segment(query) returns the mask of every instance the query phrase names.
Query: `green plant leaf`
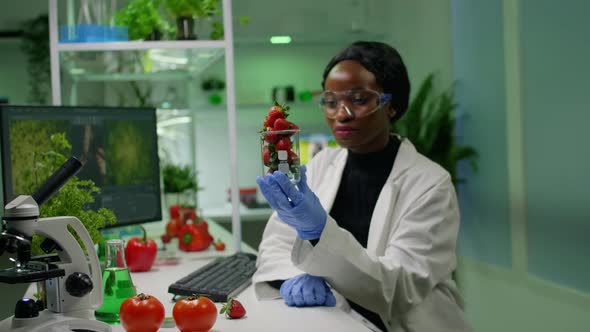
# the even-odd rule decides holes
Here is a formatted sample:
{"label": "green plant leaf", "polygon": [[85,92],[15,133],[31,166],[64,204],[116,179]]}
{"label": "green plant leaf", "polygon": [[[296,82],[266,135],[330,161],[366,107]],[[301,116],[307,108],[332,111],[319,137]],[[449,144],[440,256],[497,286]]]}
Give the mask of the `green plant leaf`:
{"label": "green plant leaf", "polygon": [[455,135],[455,126],[456,118],[455,111],[458,105],[454,101],[452,88],[437,95],[434,91],[434,83],[435,75],[431,73],[424,79],[409,106],[406,114],[391,127],[393,131],[410,139],[418,151],[440,165],[448,171],[455,183],[459,183],[456,173],[457,163],[462,160],[469,160],[473,170],[477,171],[477,153],[473,147],[457,145]]}
{"label": "green plant leaf", "polygon": [[126,26],[128,29],[129,38],[132,40],[137,40],[144,39],[155,31],[165,32],[170,29],[168,22],[161,17],[159,13],[159,9],[161,5],[161,1],[145,0],[132,0],[123,8],[115,13],[115,22],[117,25]]}
{"label": "green plant leaf", "polygon": [[164,165],[162,170],[164,186],[164,193],[182,193],[186,191],[197,191],[201,189],[198,185],[196,172],[192,168],[188,166],[182,166],[171,164]]}

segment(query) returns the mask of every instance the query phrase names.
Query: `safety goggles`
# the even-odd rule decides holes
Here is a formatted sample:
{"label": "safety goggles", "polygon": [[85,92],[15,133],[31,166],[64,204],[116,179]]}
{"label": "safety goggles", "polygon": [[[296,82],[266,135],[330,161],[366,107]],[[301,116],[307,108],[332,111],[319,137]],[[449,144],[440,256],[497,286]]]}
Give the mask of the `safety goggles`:
{"label": "safety goggles", "polygon": [[334,119],[338,113],[342,108],[349,116],[356,118],[361,118],[369,115],[375,112],[391,100],[391,94],[387,93],[382,93],[369,89],[357,89],[340,92],[336,92],[327,90],[321,93],[319,99],[319,105],[324,114],[327,118]]}

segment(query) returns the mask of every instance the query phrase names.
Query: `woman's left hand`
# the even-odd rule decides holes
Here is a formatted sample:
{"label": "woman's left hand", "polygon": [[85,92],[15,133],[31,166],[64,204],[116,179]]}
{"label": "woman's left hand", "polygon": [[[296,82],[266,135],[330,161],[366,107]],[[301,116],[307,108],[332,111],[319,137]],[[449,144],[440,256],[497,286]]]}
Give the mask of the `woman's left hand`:
{"label": "woman's left hand", "polygon": [[302,307],[309,306],[327,306],[332,307],[336,305],[336,300],[329,286],[328,286],[323,278],[306,274],[301,274],[285,281],[280,288],[280,293],[287,305],[290,306]]}
{"label": "woman's left hand", "polygon": [[257,182],[263,194],[271,206],[278,214],[283,221],[295,229],[302,240],[311,240],[319,238],[323,230],[326,223],[327,215],[318,198],[307,186],[306,170],[306,166],[301,166],[301,178],[297,186],[293,185],[287,176],[280,171],[276,171],[263,177],[258,177]]}

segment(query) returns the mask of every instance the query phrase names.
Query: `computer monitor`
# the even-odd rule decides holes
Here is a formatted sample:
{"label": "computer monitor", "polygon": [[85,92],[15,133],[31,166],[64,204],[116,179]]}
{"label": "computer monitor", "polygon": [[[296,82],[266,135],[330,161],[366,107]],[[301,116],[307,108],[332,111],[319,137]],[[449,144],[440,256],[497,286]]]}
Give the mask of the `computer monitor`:
{"label": "computer monitor", "polygon": [[82,161],[84,166],[76,176],[80,179],[89,179],[94,181],[101,191],[95,198],[92,209],[103,207],[113,210],[118,222],[110,227],[162,220],[159,159],[158,154],[155,108],[60,107],[0,105],[2,179],[4,204],[21,194],[33,194],[23,187],[23,178],[31,174],[26,172],[34,166],[34,157],[50,149],[50,136],[56,133],[64,133],[72,146],[72,154]]}

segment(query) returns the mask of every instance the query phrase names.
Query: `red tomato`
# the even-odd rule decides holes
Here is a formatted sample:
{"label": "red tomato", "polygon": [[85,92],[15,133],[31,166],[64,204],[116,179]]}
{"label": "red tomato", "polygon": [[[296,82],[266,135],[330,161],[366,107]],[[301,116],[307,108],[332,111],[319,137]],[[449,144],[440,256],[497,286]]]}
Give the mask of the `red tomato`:
{"label": "red tomato", "polygon": [[225,243],[219,239],[215,242],[214,241],[214,246],[217,251],[221,251],[225,250]]}
{"label": "red tomato", "polygon": [[169,207],[169,212],[170,218],[174,219],[178,219],[180,216],[180,210],[181,206],[179,205],[173,205]]}
{"label": "red tomato", "polygon": [[173,310],[173,317],[179,330],[182,332],[205,332],[210,330],[216,322],[217,316],[217,309],[213,301],[206,297],[187,297],[175,303]]}
{"label": "red tomato", "polygon": [[180,220],[175,218],[171,218],[167,224],[166,227],[166,234],[172,237],[176,237],[179,230],[182,226],[183,225]]}
{"label": "red tomato", "polygon": [[124,328],[128,332],[156,332],[160,327],[165,317],[165,311],[161,302],[153,296],[142,293],[127,299],[121,304],[119,313],[121,322]]}

